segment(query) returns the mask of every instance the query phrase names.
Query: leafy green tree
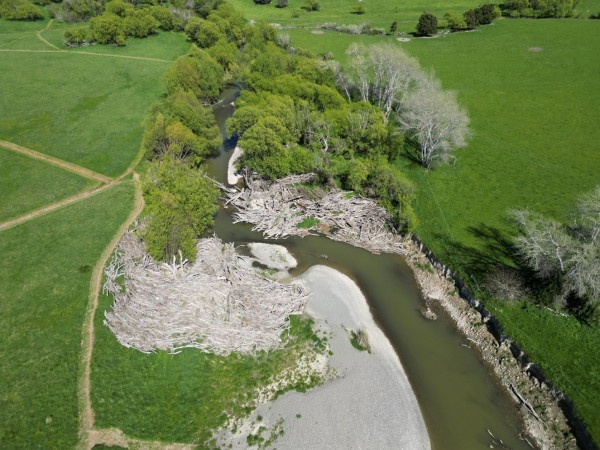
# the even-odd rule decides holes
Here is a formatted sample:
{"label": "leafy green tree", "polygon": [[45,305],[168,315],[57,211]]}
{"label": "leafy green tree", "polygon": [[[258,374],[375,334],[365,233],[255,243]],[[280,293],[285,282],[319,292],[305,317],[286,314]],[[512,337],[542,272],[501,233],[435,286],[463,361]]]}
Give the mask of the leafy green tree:
{"label": "leafy green tree", "polygon": [[71,28],[66,30],[64,34],[65,43],[71,46],[82,45],[87,44],[93,42],[93,34],[89,27],[85,26]]}
{"label": "leafy green tree", "polygon": [[151,163],[143,182],[144,196],[149,217],[144,237],[149,254],[157,260],[169,261],[181,251],[184,257],[191,261],[195,261],[196,255],[195,238],[199,237],[211,228],[214,222],[214,215],[218,209],[217,201],[218,195],[218,189],[199,171],[190,167],[184,163],[167,154],[164,158]]}
{"label": "leafy green tree", "polygon": [[449,28],[453,31],[460,31],[466,29],[467,25],[465,19],[463,15],[456,12],[447,12],[444,17],[446,20]]}
{"label": "leafy green tree", "polygon": [[187,91],[191,92],[205,104],[212,102],[217,98],[222,88],[224,72],[221,66],[211,57],[207,54],[198,52],[190,56],[179,57],[173,65],[168,70],[165,76],[165,82],[168,94],[172,94],[179,91]]}
{"label": "leafy green tree", "polygon": [[160,28],[166,31],[173,30],[175,27],[175,19],[172,13],[169,9],[161,5],[151,6],[150,11],[152,15],[158,22]]}
{"label": "leafy green tree", "polygon": [[438,25],[437,17],[430,13],[424,12],[420,17],[416,28],[419,35],[424,36],[431,36],[436,34]]}
{"label": "leafy green tree", "polygon": [[132,36],[140,38],[143,38],[155,33],[159,25],[159,23],[151,13],[149,9],[140,9],[132,12],[124,18],[123,25],[124,33],[128,36]]}
{"label": "leafy green tree", "polygon": [[233,77],[232,73],[237,73],[238,67],[237,63],[240,57],[240,51],[234,43],[227,42],[225,39],[220,39],[219,41],[207,50],[207,53],[217,61],[222,66],[226,73],[229,72],[229,77]]}
{"label": "leafy green tree", "polygon": [[243,167],[247,167],[270,179],[275,179],[280,178],[289,174],[291,161],[290,156],[279,137],[272,129],[273,122],[267,118],[260,121],[248,129],[238,143],[244,152],[240,162]]}
{"label": "leafy green tree", "polygon": [[479,25],[479,21],[477,12],[473,9],[466,11],[463,15],[466,25],[468,29],[475,29]]}
{"label": "leafy green tree", "polygon": [[131,14],[135,11],[135,7],[133,5],[122,0],[112,0],[107,3],[105,8],[105,12],[114,14],[119,16],[123,18]]}
{"label": "leafy green tree", "polygon": [[29,2],[25,0],[0,0],[0,18],[11,20],[24,20],[31,21],[43,19],[43,15],[40,9]]}
{"label": "leafy green tree", "polygon": [[57,19],[66,22],[71,22],[86,21],[93,17],[100,15],[105,10],[105,4],[104,0],[70,0],[62,2],[61,7],[56,13],[55,15]]}
{"label": "leafy green tree", "polygon": [[94,40],[101,44],[115,43],[120,45],[124,45],[125,37],[123,21],[120,17],[115,14],[109,13],[105,13],[90,20],[89,24],[92,31]]}
{"label": "leafy green tree", "polygon": [[192,41],[196,43],[201,48],[208,48],[224,37],[217,25],[207,20],[202,19],[198,19],[194,22],[193,33],[189,23],[186,27],[186,32]]}

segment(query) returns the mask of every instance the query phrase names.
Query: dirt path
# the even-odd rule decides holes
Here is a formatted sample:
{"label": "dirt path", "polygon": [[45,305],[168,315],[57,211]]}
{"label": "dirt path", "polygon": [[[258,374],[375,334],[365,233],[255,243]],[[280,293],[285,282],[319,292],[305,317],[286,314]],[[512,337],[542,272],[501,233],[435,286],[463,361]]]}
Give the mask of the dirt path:
{"label": "dirt path", "polygon": [[135,203],[132,211],[124,223],[120,227],[110,243],[105,249],[95,266],[93,270],[85,319],[82,331],[82,355],[80,361],[78,380],[79,426],[79,438],[78,449],[89,450],[96,444],[95,439],[98,439],[98,433],[93,433],[94,421],[94,415],[91,402],[91,360],[94,342],[94,319],[98,305],[100,288],[104,266],[124,233],[142,211],[144,204],[140,182],[138,174],[134,172],[135,194]]}
{"label": "dirt path", "polygon": [[[169,60],[157,58],[142,57],[126,55],[122,55],[101,53],[80,51],[71,51],[59,49],[57,50],[40,50],[18,49],[0,49],[0,52],[14,52],[37,53],[50,53],[73,54],[79,54],[97,56],[109,57],[127,59],[147,61],[155,62],[168,63],[173,63],[173,60]],[[46,41],[51,47],[58,48],[53,46],[53,45]]]}
{"label": "dirt path", "polygon": [[116,181],[79,193],[73,196],[38,209],[16,218],[2,223],[0,223],[0,232],[6,230],[23,223],[47,214],[64,207],[88,198],[100,193],[114,186],[117,182]]}
{"label": "dirt path", "polygon": [[43,32],[48,30],[51,26],[54,19],[50,19],[50,20],[44,29],[36,31],[36,35],[40,41],[41,40],[44,43],[52,48],[58,50],[62,50],[57,47],[45,39],[42,35]]}
{"label": "dirt path", "polygon": [[0,140],[0,146],[12,151],[25,155],[32,158],[37,159],[77,174],[84,177],[105,183],[110,183],[113,179],[104,175],[74,164],[21,146],[4,140]]}

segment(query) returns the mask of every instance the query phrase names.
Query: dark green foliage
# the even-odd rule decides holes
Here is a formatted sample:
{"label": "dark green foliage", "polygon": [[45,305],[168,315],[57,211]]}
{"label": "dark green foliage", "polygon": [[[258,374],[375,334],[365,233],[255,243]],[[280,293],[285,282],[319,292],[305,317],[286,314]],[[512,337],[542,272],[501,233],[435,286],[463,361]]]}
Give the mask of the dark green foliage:
{"label": "dark green foliage", "polygon": [[465,18],[465,23],[468,29],[474,29],[479,25],[478,16],[474,9],[472,9],[467,11],[463,14],[464,20]]}
{"label": "dark green foliage", "polygon": [[225,37],[221,32],[218,26],[212,22],[204,19],[196,18],[192,18],[185,27],[185,31],[189,39],[197,44],[201,48],[208,48],[215,44],[216,42]]}
{"label": "dark green foliage", "polygon": [[218,189],[199,171],[194,169],[167,153],[161,160],[151,163],[143,183],[146,206],[149,215],[149,219],[144,237],[149,254],[155,259],[168,261],[181,251],[184,258],[194,261],[196,256],[195,238],[199,237],[209,229],[214,222],[213,216],[218,209],[217,201],[218,195]]}
{"label": "dark green foliage", "polygon": [[147,157],[151,159],[160,157],[167,153],[179,159],[185,160],[191,164],[197,166],[207,157],[214,154],[218,151],[221,141],[221,135],[211,110],[203,106],[197,98],[190,92],[177,91],[156,107],[154,113],[149,117],[144,136],[144,145]]}
{"label": "dark green foliage", "polygon": [[100,15],[104,11],[105,3],[103,0],[70,0],[62,3],[60,9],[56,11],[55,16],[58,20],[66,22],[71,22],[86,21],[93,17]]}
{"label": "dark green foliage", "polygon": [[79,27],[71,28],[65,31],[64,36],[66,44],[70,46],[83,45],[93,42],[93,33],[89,27],[85,26],[81,26]]}
{"label": "dark green foliage", "polygon": [[509,0],[501,4],[506,14],[512,17],[547,18],[553,18],[572,17],[580,0]]}
{"label": "dark green foliage", "polygon": [[123,27],[125,35],[139,38],[143,38],[155,33],[159,25],[159,23],[151,13],[149,9],[139,9],[132,12],[126,16],[123,23]]}
{"label": "dark green foliage", "polygon": [[123,18],[129,15],[135,11],[135,7],[130,3],[128,3],[122,0],[112,0],[107,3],[105,8],[105,12],[114,14],[119,16]]}
{"label": "dark green foliage", "polygon": [[396,33],[397,29],[397,21],[393,21],[390,27],[390,34],[392,34]]}
{"label": "dark green foliage", "polygon": [[245,150],[241,160],[242,165],[258,172],[268,178],[275,179],[280,178],[290,173],[290,154],[283,144],[276,132],[272,130],[272,127],[281,128],[281,123],[277,124],[277,119],[271,118],[262,119],[246,130],[243,136],[239,141],[239,146]]}
{"label": "dark green foliage", "polygon": [[173,15],[169,9],[163,6],[158,5],[150,7],[150,11],[152,15],[158,22],[161,29],[167,31],[171,30],[175,28],[175,19]]}
{"label": "dark green foliage", "polygon": [[112,43],[120,45],[124,45],[125,41],[125,35],[123,22],[122,18],[114,14],[107,12],[90,20],[89,24],[95,41],[101,44],[107,44]]}
{"label": "dark green foliage", "polygon": [[43,15],[40,9],[28,1],[26,0],[0,0],[0,18],[10,20],[25,20],[30,21],[43,19]]}
{"label": "dark green foliage", "polygon": [[421,15],[418,22],[416,29],[418,35],[423,36],[431,36],[437,34],[437,18],[435,15],[426,12]]}
{"label": "dark green foliage", "polygon": [[278,0],[276,6],[278,8],[284,8],[288,6],[288,0]]}
{"label": "dark green foliage", "polygon": [[168,94],[172,94],[179,91],[187,91],[191,92],[204,103],[209,103],[215,100],[218,96],[222,88],[224,72],[222,67],[211,57],[207,53],[196,52],[191,55],[178,58],[173,66],[170,67],[165,76],[165,82]]}
{"label": "dark green foliage", "polygon": [[266,4],[270,4],[271,2],[271,0],[253,0],[255,4],[259,4],[261,5]]}

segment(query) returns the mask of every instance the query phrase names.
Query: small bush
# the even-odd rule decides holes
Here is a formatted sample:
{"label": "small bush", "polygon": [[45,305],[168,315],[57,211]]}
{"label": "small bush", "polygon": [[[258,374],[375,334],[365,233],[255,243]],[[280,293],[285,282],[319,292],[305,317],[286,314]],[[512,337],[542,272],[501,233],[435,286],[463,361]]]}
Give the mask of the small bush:
{"label": "small bush", "polygon": [[93,35],[91,30],[86,26],[80,26],[82,27],[77,27],[66,30],[64,34],[65,44],[68,46],[76,46],[85,45],[89,44],[93,42]]}
{"label": "small bush", "polygon": [[308,12],[321,10],[320,9],[320,4],[318,0],[307,0],[302,8],[303,9]]}
{"label": "small bush", "polygon": [[25,0],[2,0],[0,3],[0,18],[11,20],[22,20],[31,21],[43,19],[43,15],[40,9],[32,4]]}
{"label": "small bush", "polygon": [[254,3],[257,4],[270,4],[272,0],[254,0]]}
{"label": "small bush", "polygon": [[278,8],[284,8],[288,6],[288,0],[278,0],[276,6]]}
{"label": "small bush", "polygon": [[352,14],[361,15],[365,14],[366,12],[366,10],[362,4],[359,4],[353,9]]}

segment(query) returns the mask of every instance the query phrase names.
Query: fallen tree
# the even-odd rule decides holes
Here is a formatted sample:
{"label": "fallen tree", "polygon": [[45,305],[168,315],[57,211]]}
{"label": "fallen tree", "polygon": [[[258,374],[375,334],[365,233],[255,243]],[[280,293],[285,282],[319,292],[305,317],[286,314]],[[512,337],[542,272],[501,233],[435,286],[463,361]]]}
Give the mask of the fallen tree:
{"label": "fallen tree", "polygon": [[402,237],[396,233],[392,218],[387,211],[378,205],[376,201],[358,196],[353,193],[337,189],[307,188],[301,183],[307,183],[315,178],[315,174],[292,175],[273,182],[245,174],[246,188],[241,189],[226,189],[227,204],[234,205],[237,211],[233,216],[234,223],[247,222],[254,225],[253,230],[262,232],[267,238],[280,238],[293,235],[306,236],[313,230],[328,234],[331,239],[345,242],[357,247],[364,248],[375,253],[383,252],[401,254],[405,253]]}
{"label": "fallen tree", "polygon": [[[173,258],[171,264],[155,262],[145,251],[144,244],[129,231],[122,239],[112,261],[105,270],[106,278],[103,292],[114,295],[115,300],[111,311],[105,311],[105,323],[123,345],[147,353],[162,349],[176,354],[183,348],[190,347],[223,355],[233,352],[246,353],[282,347],[281,335],[289,325],[288,316],[302,312],[307,299],[307,293],[299,283],[283,284],[268,280],[251,268],[252,260],[235,252],[233,244],[225,244],[216,237],[200,240],[197,245],[198,255],[195,264],[189,264],[187,260]],[[117,281],[124,275],[124,290]]]}

